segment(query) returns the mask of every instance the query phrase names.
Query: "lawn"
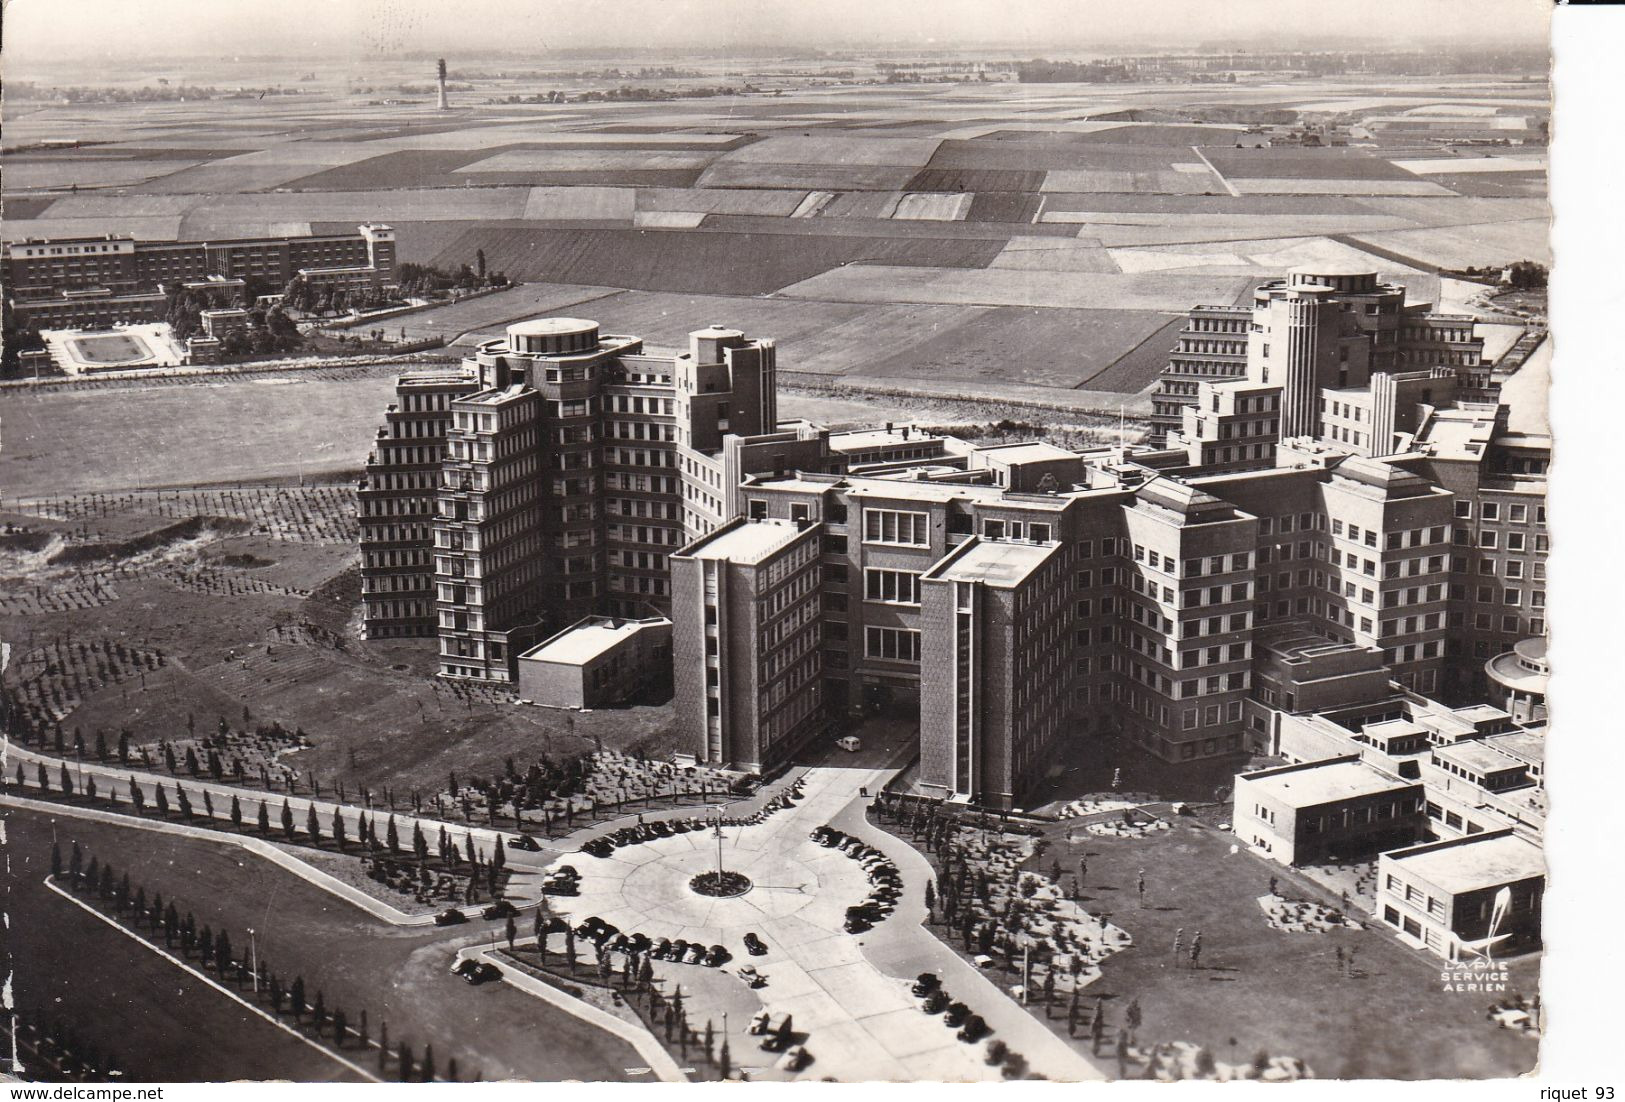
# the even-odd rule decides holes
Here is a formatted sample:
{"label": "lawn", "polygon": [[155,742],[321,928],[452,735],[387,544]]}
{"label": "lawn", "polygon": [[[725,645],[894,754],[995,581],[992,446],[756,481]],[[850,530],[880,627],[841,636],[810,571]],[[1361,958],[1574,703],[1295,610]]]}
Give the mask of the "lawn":
{"label": "lawn", "polygon": [[[77,821],[9,808],[6,818],[10,858],[6,908],[12,937],[10,989],[18,1011],[43,1026],[59,1019],[85,1042],[117,1056],[114,1064],[129,1082],[218,1082],[243,1078],[354,1082],[358,1078],[319,1052],[287,1035],[44,887],[53,833],[65,840],[89,835]],[[123,833],[119,840],[135,851],[146,847],[143,840]],[[103,855],[124,863],[109,845]]]}
{"label": "lawn", "polygon": [[8,498],[359,470],[392,395],[396,370],[380,367],[375,375],[338,381],[320,381],[297,378],[200,384],[163,383],[111,393],[76,387],[13,391],[7,399],[6,448],[0,454],[0,479]]}
{"label": "lawn", "polygon": [[128,335],[117,334],[74,338],[69,341],[73,354],[82,362],[96,364],[117,364],[147,358],[149,350],[137,339]]}
{"label": "lawn", "polygon": [[[1323,934],[1289,933],[1269,927],[1258,902],[1276,875],[1282,894],[1337,904],[1307,880],[1236,847],[1234,836],[1193,820],[1179,819],[1172,830],[1131,839],[1107,839],[1061,826],[1049,830],[1050,848],[1025,867],[1045,872],[1056,859],[1069,872],[1088,861],[1082,897],[1090,911],[1106,911],[1134,937],[1134,946],[1107,958],[1095,994],[1107,997],[1111,1024],[1118,1025],[1128,999],[1138,1000],[1144,1015],[1142,1042],[1185,1040],[1211,1048],[1222,1061],[1244,1061],[1260,1050],[1300,1057],[1322,1078],[1505,1078],[1532,1071],[1538,1055],[1533,1041],[1496,1028],[1484,1018],[1496,996],[1442,991],[1439,959],[1402,945],[1380,927]],[[1512,985],[1532,994],[1537,987],[1538,960],[1515,962]],[[1187,948],[1198,929],[1204,946],[1197,968],[1171,951],[1177,930]],[[1335,951],[1358,951],[1352,976],[1338,972]],[[1134,886],[1141,869],[1145,871],[1147,906],[1139,907]]]}
{"label": "lawn", "polygon": [[[485,1079],[623,1079],[626,1069],[643,1063],[623,1042],[504,984],[470,987],[448,974],[455,947],[491,937],[483,922],[446,932],[388,927],[295,876],[229,845],[63,818],[56,830],[151,892],[158,891],[198,921],[230,932],[234,946],[247,943],[246,929],[256,928],[258,953],[285,981],[302,974],[310,991],[321,988],[329,1007],[346,1007],[352,1022],[367,1008],[374,1038],[386,1021],[392,1042],[409,1041],[417,1053],[432,1043],[440,1069],[456,1057],[463,1078],[479,1070]],[[210,1079],[236,1078],[219,1056],[233,1051],[232,1031],[203,1016],[172,1030],[172,1058],[183,1068],[188,1058],[212,1061]],[[50,829],[36,816],[17,844],[34,854],[48,854]],[[108,971],[121,975],[127,968],[126,953],[108,949]],[[78,949],[80,942],[54,938],[47,940]],[[288,1069],[293,1078],[311,1078]]]}

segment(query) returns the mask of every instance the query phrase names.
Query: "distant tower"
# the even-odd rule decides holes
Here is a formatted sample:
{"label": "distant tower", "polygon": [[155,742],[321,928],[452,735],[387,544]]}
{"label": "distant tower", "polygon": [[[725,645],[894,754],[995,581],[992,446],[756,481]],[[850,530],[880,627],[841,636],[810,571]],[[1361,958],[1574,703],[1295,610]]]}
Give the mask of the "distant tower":
{"label": "distant tower", "polygon": [[449,109],[446,82],[446,61],[442,58],[437,61],[438,99],[438,109],[443,110]]}

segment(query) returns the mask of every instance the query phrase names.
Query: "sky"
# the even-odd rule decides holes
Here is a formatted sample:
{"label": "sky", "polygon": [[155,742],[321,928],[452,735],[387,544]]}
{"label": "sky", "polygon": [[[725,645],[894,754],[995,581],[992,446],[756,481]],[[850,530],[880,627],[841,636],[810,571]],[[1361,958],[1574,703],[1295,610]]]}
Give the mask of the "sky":
{"label": "sky", "polygon": [[1308,36],[1333,49],[1342,41],[1383,36],[1425,46],[1464,35],[1531,47],[1545,41],[1549,0],[1361,0],[1311,3],[1304,0],[269,0],[5,0],[4,52],[30,61],[64,52],[79,56],[137,49],[167,56],[297,53],[342,57],[416,50],[461,55],[492,49],[613,47],[728,48],[740,46],[860,47],[886,45],[951,48],[999,45],[1053,51],[1226,39]]}

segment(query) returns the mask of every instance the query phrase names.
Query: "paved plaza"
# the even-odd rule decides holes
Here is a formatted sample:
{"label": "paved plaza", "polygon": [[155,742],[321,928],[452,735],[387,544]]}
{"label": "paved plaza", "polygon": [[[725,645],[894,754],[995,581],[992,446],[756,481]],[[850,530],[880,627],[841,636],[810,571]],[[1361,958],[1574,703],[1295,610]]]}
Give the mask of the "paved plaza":
{"label": "paved plaza", "polygon": [[[803,773],[804,799],[757,824],[723,828],[722,864],[751,878],[752,889],[735,898],[713,899],[691,891],[689,879],[718,865],[717,838],[713,831],[697,831],[618,849],[606,859],[575,852],[560,859],[582,873],[582,894],[561,907],[578,921],[594,914],[628,932],[723,945],[734,955],[724,974],[692,966],[662,964],[656,972],[668,985],[682,983],[692,1023],[728,1018],[730,1046],[737,1066],[771,1063],[743,1030],[757,1008],[790,1014],[814,1061],[796,1077],[845,1081],[931,1079],[962,1081],[998,1079],[1001,1072],[984,1061],[984,1044],[963,1044],[938,1016],[925,1015],[908,987],[921,970],[941,971],[950,990],[988,1020],[998,1037],[1049,1077],[1075,1080],[1100,1077],[1092,1065],[1029,1018],[983,977],[968,968],[920,925],[927,865],[897,859],[896,842],[862,823],[863,788],[875,793],[893,771],[887,747],[875,745],[853,755],[841,751]],[[883,849],[898,865],[908,889],[899,909],[873,930],[855,936],[844,932],[845,910],[869,894],[868,876],[857,861],[811,841],[809,832],[831,821]],[[766,987],[752,990],[732,972],[748,962],[770,977]],[[742,945],[745,933],[754,931],[767,945],[766,955],[753,958]],[[753,1079],[785,1076],[765,1068]]]}

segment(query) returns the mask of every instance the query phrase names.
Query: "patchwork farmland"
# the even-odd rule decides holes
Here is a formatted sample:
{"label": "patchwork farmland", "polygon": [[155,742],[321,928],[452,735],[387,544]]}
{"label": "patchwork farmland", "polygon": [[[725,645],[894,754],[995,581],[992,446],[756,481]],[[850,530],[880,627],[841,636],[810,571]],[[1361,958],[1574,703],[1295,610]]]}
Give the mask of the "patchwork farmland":
{"label": "patchwork farmland", "polygon": [[[4,200],[6,237],[118,234],[188,240],[342,230],[369,219],[396,226],[401,260],[455,268],[483,253],[488,266],[525,285],[509,293],[399,319],[407,334],[471,340],[528,314],[573,310],[658,343],[679,343],[687,327],[717,320],[778,338],[786,370],[872,381],[907,379],[1142,396],[1153,386],[1181,314],[1199,302],[1236,302],[1292,264],[1366,264],[1431,296],[1439,268],[1547,261],[1544,147],[1454,145],[1438,135],[1528,133],[1543,109],[1527,81],[1334,81],[1299,80],[1247,85],[820,85],[671,102],[511,102],[512,81],[456,96],[447,116],[422,101],[364,101],[324,76],[300,95],[199,104],[31,104],[9,112]],[[1238,120],[1251,112],[1335,120],[1351,140],[1324,148],[1273,144]]]}

